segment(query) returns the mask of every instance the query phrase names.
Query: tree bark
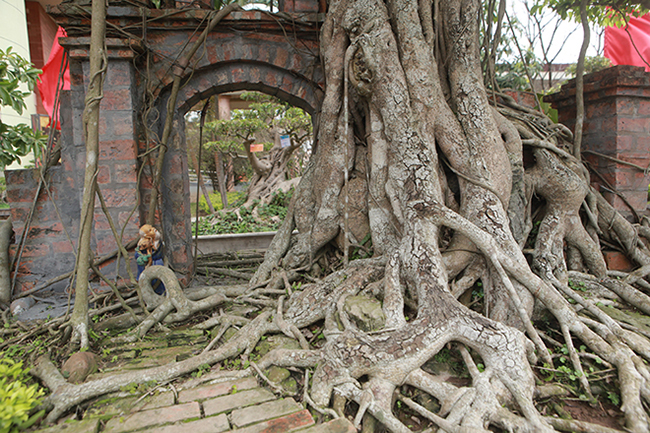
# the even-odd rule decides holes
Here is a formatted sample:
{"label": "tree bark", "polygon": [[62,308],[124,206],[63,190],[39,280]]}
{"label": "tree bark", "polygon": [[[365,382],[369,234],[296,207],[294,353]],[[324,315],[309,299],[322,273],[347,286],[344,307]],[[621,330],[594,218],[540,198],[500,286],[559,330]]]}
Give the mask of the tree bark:
{"label": "tree bark", "polygon": [[73,329],[71,341],[80,345],[82,349],[88,348],[88,304],[89,268],[93,258],[91,254],[91,236],[93,225],[93,220],[95,197],[95,181],[97,174],[99,151],[99,117],[100,103],[103,96],[103,84],[107,63],[105,43],[106,16],[106,5],[104,0],[92,0],[92,9],[90,55],[90,81],[87,89],[83,120],[86,143],[86,162],[82,203],[81,210],[81,222],[76,265],[76,276],[75,301],[70,323]]}

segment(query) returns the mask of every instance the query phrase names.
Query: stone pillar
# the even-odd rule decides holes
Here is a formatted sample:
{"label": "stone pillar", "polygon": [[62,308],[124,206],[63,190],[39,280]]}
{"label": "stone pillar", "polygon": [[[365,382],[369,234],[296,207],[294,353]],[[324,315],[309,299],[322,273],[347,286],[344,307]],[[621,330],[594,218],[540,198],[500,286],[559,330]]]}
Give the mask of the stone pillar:
{"label": "stone pillar", "polygon": [[[61,96],[61,163],[49,170],[37,201],[18,269],[18,290],[27,290],[74,269],[74,252],[77,247],[85,163],[85,143],[82,119],[84,107],[85,93],[89,80],[88,48],[89,38],[64,38],[61,44],[70,50],[71,90]],[[97,181],[110,215],[119,232],[124,228],[123,244],[137,238],[139,225],[137,171],[135,93],[136,85],[132,61],[134,54],[128,42],[117,39],[108,39],[108,62],[104,85],[104,96],[100,105],[100,139]],[[15,231],[19,240],[24,234],[24,228],[40,179],[38,169],[7,172],[8,188],[8,200],[11,205]],[[98,257],[117,250],[117,245],[107,218],[96,199],[91,247]],[[107,262],[102,267],[102,272],[109,277],[115,277],[116,269],[114,262]],[[17,254],[15,244],[12,248],[12,257]],[[123,267],[119,274],[127,276]],[[68,284],[65,279],[60,285]]]}
{"label": "stone pillar", "polygon": [[[138,237],[139,224],[137,171],[136,82],[133,61],[135,54],[129,41],[108,38],[107,42],[108,52],[108,61],[103,90],[103,98],[100,104],[99,139],[99,152],[97,182],[110,216],[119,234],[124,227],[122,241],[123,245]],[[71,74],[76,75],[72,80],[74,131],[75,163],[79,188],[79,203],[81,203],[83,180],[85,168],[85,142],[82,120],[84,105],[85,91],[90,81],[88,55],[89,38],[65,38],[62,45],[69,48],[71,63]],[[117,250],[117,244],[108,219],[101,207],[99,199],[96,196],[94,216],[93,234],[91,246],[97,256],[102,256]],[[102,266],[102,272],[107,275],[115,274],[115,263],[109,262]]]}
{"label": "stone pillar", "polygon": [[188,161],[185,143],[185,122],[183,114],[177,112],[174,118],[172,132],[163,165],[163,175],[161,181],[161,208],[162,224],[165,247],[165,255],[171,268],[178,273],[183,274],[180,278],[183,283],[188,283],[193,269],[190,203],[189,190]]}
{"label": "stone pillar", "polygon": [[[650,177],[644,171],[622,162],[624,161],[646,169],[650,162],[650,73],[645,72],[644,68],[624,65],[613,67],[585,76],[585,118],[582,149],[584,159],[593,171],[591,177],[592,183],[614,207],[628,219],[634,220],[634,212],[640,215],[646,212]],[[575,79],[561,87],[561,92],[544,97],[559,112],[559,121],[573,130],[575,123]]]}

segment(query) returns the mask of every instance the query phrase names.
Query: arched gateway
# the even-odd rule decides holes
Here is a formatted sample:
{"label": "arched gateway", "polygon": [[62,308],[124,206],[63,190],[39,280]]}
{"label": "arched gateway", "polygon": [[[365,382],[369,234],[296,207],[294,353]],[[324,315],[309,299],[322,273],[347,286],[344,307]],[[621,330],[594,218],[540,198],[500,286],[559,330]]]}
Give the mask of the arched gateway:
{"label": "arched gateway", "polygon": [[[276,96],[317,116],[323,93],[323,76],[319,56],[318,37],[320,18],[317,1],[281,1],[284,11],[279,14],[251,11],[233,12],[214,29],[185,70],[176,106],[173,132],[165,158],[157,223],[162,226],[169,265],[181,275],[191,272],[189,185],[183,115],[199,102],[215,94],[245,89],[256,90]],[[108,6],[107,71],[100,111],[100,150],[98,184],[113,221],[125,227],[124,244],[137,237],[138,228],[145,220],[152,179],[151,170],[164,124],[175,62],[201,32],[212,11],[202,9],[164,10]],[[50,169],[35,210],[22,250],[17,285],[24,291],[72,270],[78,233],[85,161],[85,148],[81,120],[88,79],[89,12],[85,14],[84,6],[63,4],[49,12],[69,33],[61,42],[70,54],[71,91],[62,97],[61,164]],[[40,178],[33,169],[8,172],[8,192],[16,234],[22,235]],[[93,247],[98,257],[115,251],[116,243],[108,220],[98,204],[95,212]],[[103,264],[105,273],[114,273],[115,262]]]}

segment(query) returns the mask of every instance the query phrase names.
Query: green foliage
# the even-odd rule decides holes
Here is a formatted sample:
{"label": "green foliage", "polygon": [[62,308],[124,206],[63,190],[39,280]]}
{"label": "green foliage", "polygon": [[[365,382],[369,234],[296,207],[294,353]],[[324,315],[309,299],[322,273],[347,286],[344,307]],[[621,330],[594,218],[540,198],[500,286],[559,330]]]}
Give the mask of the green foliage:
{"label": "green foliage", "polygon": [[44,394],[37,384],[28,385],[29,380],[28,369],[24,369],[22,361],[16,362],[6,356],[0,360],[0,402],[0,433],[13,433],[28,428],[44,414],[42,410],[34,413],[36,408],[41,404],[41,398]]}
{"label": "green foliage", "polygon": [[511,63],[501,63],[496,65],[496,79],[498,86],[502,89],[508,89],[526,91],[531,90],[531,86],[528,75],[532,78],[536,77],[542,70],[542,65],[535,55],[531,48],[524,53],[524,60],[520,58],[517,62]]}
{"label": "green foliage", "polygon": [[[601,56],[586,56],[585,59],[584,73],[587,74],[599,71],[607,68],[612,66],[611,62],[608,58]],[[571,76],[575,76],[577,67],[577,64],[572,64],[564,71]]]}
{"label": "green foliage", "polygon": [[191,374],[192,377],[199,378],[210,371],[212,367],[208,364],[203,363],[199,366],[198,370],[197,370]]}
{"label": "green foliage", "polygon": [[248,140],[253,140],[264,145],[265,152],[273,148],[273,137],[271,130],[273,129],[290,136],[294,145],[302,145],[312,134],[311,117],[301,109],[287,104],[274,97],[256,92],[246,92],[241,95],[241,99],[250,102],[248,109],[233,110],[229,120],[218,120],[205,124],[206,129],[219,139],[205,143],[206,149],[240,153],[243,151],[242,144]]}
{"label": "green foliage", "polygon": [[[0,49],[0,105],[10,107],[21,115],[26,107],[24,100],[33,90],[41,70],[34,68],[31,63],[12,51],[11,47],[4,51]],[[22,124],[11,126],[4,123],[0,120],[0,164],[8,165],[26,155],[31,151],[38,155],[46,143],[45,138],[40,132],[32,130],[28,125]],[[30,92],[22,92],[21,84],[26,85]]]}
{"label": "green foliage", "polygon": [[587,290],[586,284],[583,282],[575,282],[571,279],[568,279],[568,284],[570,288],[576,291],[579,291],[586,292]]}
{"label": "green foliage", "polygon": [[618,394],[610,391],[611,392],[607,392],[607,396],[610,401],[613,405],[618,406],[620,405],[620,398]]}
{"label": "green foliage", "polygon": [[[277,191],[272,197],[271,202],[267,205],[258,205],[255,203],[251,208],[241,207],[238,209],[239,215],[235,212],[218,212],[212,215],[199,219],[199,235],[210,235],[234,233],[264,232],[277,230],[280,226],[286,214],[288,205],[291,199],[293,193],[293,189],[288,192]],[[258,214],[261,219],[257,219],[252,215],[252,211],[256,205],[258,208]],[[193,223],[192,227],[193,235],[195,234],[195,226]]]}
{"label": "green foliage", "polygon": [[[245,198],[245,194],[241,192],[234,191],[226,193],[228,203],[230,207],[236,207],[242,204]],[[223,204],[221,200],[221,195],[217,192],[209,193],[210,199],[216,211],[223,209]],[[209,209],[205,198],[201,193],[199,200],[199,209],[204,213],[209,215]]]}

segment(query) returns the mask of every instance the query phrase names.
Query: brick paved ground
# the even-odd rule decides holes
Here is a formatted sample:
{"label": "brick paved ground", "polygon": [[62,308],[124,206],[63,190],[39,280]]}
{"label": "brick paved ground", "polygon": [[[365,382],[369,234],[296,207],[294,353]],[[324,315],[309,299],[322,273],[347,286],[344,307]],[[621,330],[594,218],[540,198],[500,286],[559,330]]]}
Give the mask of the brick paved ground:
{"label": "brick paved ground", "polygon": [[[255,378],[249,377],[193,387],[190,382],[172,387],[160,387],[144,397],[140,394],[106,396],[91,404],[85,411],[81,421],[69,420],[58,425],[41,429],[37,433],[154,433],[215,433],[233,431],[240,433],[282,433],[289,432],[312,433],[352,433],[356,431],[348,420],[340,419],[317,425],[310,412],[292,398],[279,398],[266,388],[260,386]],[[163,341],[167,348],[161,347],[160,343],[146,341],[105,350],[107,359],[119,356],[120,361],[113,365],[104,363],[103,372],[93,377],[113,373],[117,370],[142,368],[183,359],[202,348],[203,344],[173,347],[168,333]],[[188,335],[186,330],[178,335]]]}
{"label": "brick paved ground", "polygon": [[289,432],[312,433],[352,433],[357,432],[348,420],[340,419],[317,425],[309,411],[305,409],[292,398],[277,398],[268,390],[258,386],[254,378],[249,378],[213,384],[181,391],[176,399],[171,391],[162,392],[142,399],[143,404],[130,404],[129,397],[100,404],[92,411],[88,411],[83,421],[70,421],[38,431],[40,433],[96,433],[100,432],[111,433],[144,432],[169,433],[216,433],[234,430],[240,433],[282,433]]}

